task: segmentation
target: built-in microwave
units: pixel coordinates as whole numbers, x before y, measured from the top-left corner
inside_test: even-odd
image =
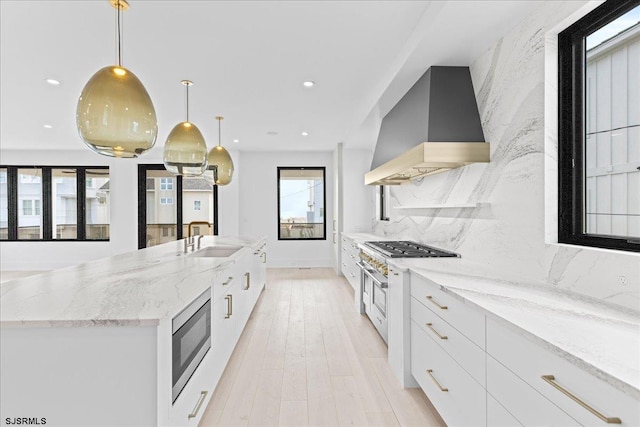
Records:
[[[175,402],[177,398],[211,347],[211,322],[212,318],[211,305],[211,290],[210,287],[172,319],[172,402]]]

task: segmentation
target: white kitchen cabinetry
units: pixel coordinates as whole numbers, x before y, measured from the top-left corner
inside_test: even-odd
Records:
[[[424,277],[412,272],[410,276],[411,286],[411,372],[445,421],[452,426],[464,425],[511,426],[594,426],[620,422],[622,426],[640,426],[640,401],[553,352],[553,347],[546,347],[512,324],[468,304],[468,300]]]
[[[487,350],[489,354],[538,393],[574,419],[581,425],[598,425],[607,424],[596,413],[614,423],[617,417],[623,425],[636,426],[640,425],[640,402],[557,355],[525,338],[506,326],[489,319],[487,323]],[[584,405],[579,404],[576,399],[580,400]],[[493,378],[488,375],[488,382]]]
[[[357,294],[359,293],[360,281],[360,270],[357,264],[360,260],[359,255],[360,250],[354,240],[343,235],[342,238],[342,272],[356,293]]]
[[[335,262],[335,269],[337,273],[344,272],[343,267],[344,257],[343,246],[344,242],[340,237],[342,232],[371,232],[371,220],[374,213],[374,205],[373,188],[364,184],[363,176],[370,168],[373,155],[372,150],[346,148],[343,143],[339,143],[334,152],[334,220],[332,227]]]
[[[522,426],[522,424],[517,420],[496,400],[489,394],[487,394],[487,426],[498,427],[513,427]]]
[[[446,353],[438,343],[413,321],[411,329],[411,340],[412,371],[415,378],[447,424],[451,426],[485,426],[486,412],[486,393],[483,387],[479,384],[452,358]]]
[[[441,291],[438,285],[420,276],[411,274],[411,365],[413,376],[432,402],[447,424],[453,426],[477,426],[486,425],[485,355],[484,346],[484,315]]]

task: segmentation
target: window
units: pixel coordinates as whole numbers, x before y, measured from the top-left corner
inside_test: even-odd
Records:
[[[379,185],[376,194],[377,195],[376,202],[376,210],[378,219],[382,221],[389,221],[388,212],[389,188],[388,186]]]
[[[22,214],[25,216],[39,216],[41,213],[41,207],[40,200],[22,200]]]
[[[211,226],[199,228],[200,230],[209,232],[213,235],[217,235],[217,186],[212,186],[203,177],[191,177],[175,176],[169,173],[162,164],[138,165],[138,247],[142,248],[154,246],[163,243],[180,239],[188,235],[188,224],[196,221],[202,223],[207,222]],[[200,209],[196,210],[196,202],[198,202]]]
[[[173,190],[173,182],[174,178],[160,178],[160,190]]]
[[[200,211],[201,209],[201,201],[197,200],[196,199],[193,203],[193,210],[196,211]]]
[[[640,0],[612,2],[608,1],[559,34],[559,203],[558,240],[563,243],[635,251],[640,250]]]
[[[18,240],[109,240],[109,167],[45,166],[29,167],[1,166],[0,177],[4,176],[5,183],[0,185],[0,239],[13,241]]]
[[[85,231],[87,240],[108,240],[110,235],[110,177],[108,169],[87,169],[85,174],[86,178],[85,203],[85,216],[86,226]]]
[[[325,191],[325,167],[278,167],[278,216],[279,220],[278,235],[279,240],[326,240],[326,222],[324,213],[326,196]]]

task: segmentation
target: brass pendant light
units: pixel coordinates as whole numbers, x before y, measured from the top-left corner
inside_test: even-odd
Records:
[[[172,130],[167,138],[164,148],[164,154],[163,159],[166,170],[173,174],[187,176],[199,176],[203,174],[207,167],[207,149],[205,141],[200,131],[197,126],[189,121],[189,88],[194,83],[188,80],[184,80],[180,82],[185,86],[186,92],[186,120],[176,125]]]
[[[205,175],[205,179],[211,184],[220,186],[230,184],[234,170],[233,162],[229,153],[221,144],[221,121],[225,118],[221,116],[216,116],[215,119],[218,120],[219,128],[219,143],[208,152],[208,171]]]
[[[157,119],[152,101],[144,86],[135,74],[121,65],[121,11],[127,10],[129,6],[126,0],[110,0],[111,5],[116,9],[117,27],[117,65],[104,67],[94,74],[85,86],[78,101],[76,115],[76,122],[80,137],[90,149],[100,154],[113,157],[132,158],[137,157],[153,147],[157,136]]]

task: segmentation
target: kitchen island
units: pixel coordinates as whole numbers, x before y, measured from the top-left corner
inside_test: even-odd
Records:
[[[2,420],[23,418],[46,419],[46,425],[196,425],[222,373],[265,283],[266,259],[265,238],[255,238],[206,236],[202,240],[202,251],[215,247],[237,247],[238,251],[223,257],[200,256],[203,252],[184,253],[183,241],[173,242],[4,283],[0,287],[0,414]],[[211,297],[211,347],[176,401],[172,400],[172,319],[199,296],[208,291]]]

